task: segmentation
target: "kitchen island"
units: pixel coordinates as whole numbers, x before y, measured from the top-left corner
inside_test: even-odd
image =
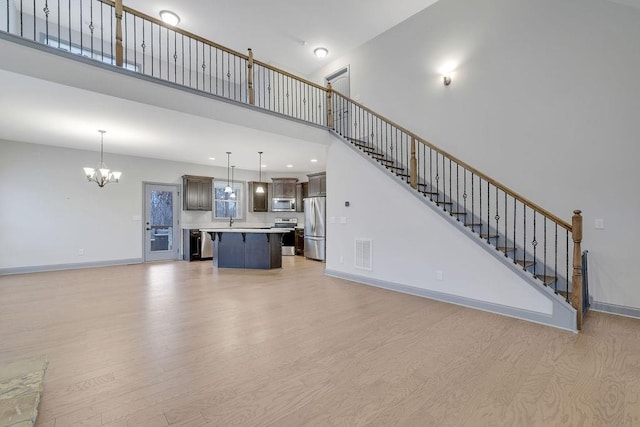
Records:
[[[210,234],[213,241],[213,267],[228,268],[267,269],[282,268],[282,235],[293,230],[288,228],[203,228],[199,230]]]

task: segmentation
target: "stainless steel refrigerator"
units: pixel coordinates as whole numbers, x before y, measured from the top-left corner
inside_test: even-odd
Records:
[[[326,197],[322,196],[304,198],[304,210],[305,214],[304,229],[304,257],[322,261],[325,261],[325,249]]]

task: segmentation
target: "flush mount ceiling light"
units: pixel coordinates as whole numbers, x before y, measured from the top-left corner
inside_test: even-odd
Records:
[[[259,150],[259,183],[257,187],[256,188],[255,193],[260,194],[264,194],[264,188],[262,184],[261,175],[262,164],[261,160],[263,152]]]
[[[287,168],[291,168],[294,166],[291,164],[287,164],[286,166]]]
[[[326,48],[322,47],[319,47],[314,50],[314,52],[315,56],[321,59],[326,57],[328,55],[328,51]]]
[[[313,159],[309,160],[313,163],[315,163],[319,161],[316,159]]]
[[[172,26],[176,26],[180,21],[180,20],[179,16],[175,13],[171,11],[167,10],[162,10],[159,14],[163,22],[167,24]]]
[[[232,188],[230,184],[230,158],[231,152],[226,152],[228,159],[228,171],[227,169],[228,174],[227,185],[224,190],[224,193],[228,193],[226,194],[232,193]]]
[[[447,63],[441,67],[440,72],[442,76],[444,85],[447,86],[451,84],[451,75],[456,68],[456,64],[449,62],[451,63]]]
[[[121,172],[109,170],[103,160],[103,141],[105,130],[99,130],[101,137],[100,162],[96,168],[86,167],[84,169],[85,174],[89,182],[96,182],[100,188],[104,187],[107,183],[118,183],[121,175]]]

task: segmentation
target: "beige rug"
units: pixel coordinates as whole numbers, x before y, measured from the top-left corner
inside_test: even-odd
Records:
[[[0,364],[0,427],[20,427],[33,426],[37,417],[37,410],[43,385],[44,377],[48,362],[45,356]]]

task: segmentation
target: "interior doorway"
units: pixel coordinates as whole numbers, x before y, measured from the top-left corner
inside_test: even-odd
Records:
[[[332,108],[334,112],[334,127],[337,132],[346,137],[351,136],[350,115],[350,108],[349,103],[343,102],[338,97],[334,97]],[[348,65],[336,71],[325,77],[325,83],[331,83],[332,89],[346,97],[350,97],[350,70]]]
[[[144,261],[174,260],[179,259],[180,238],[179,227],[179,190],[177,185],[165,184],[154,184],[144,183],[144,219],[145,223],[143,231],[144,235]]]

